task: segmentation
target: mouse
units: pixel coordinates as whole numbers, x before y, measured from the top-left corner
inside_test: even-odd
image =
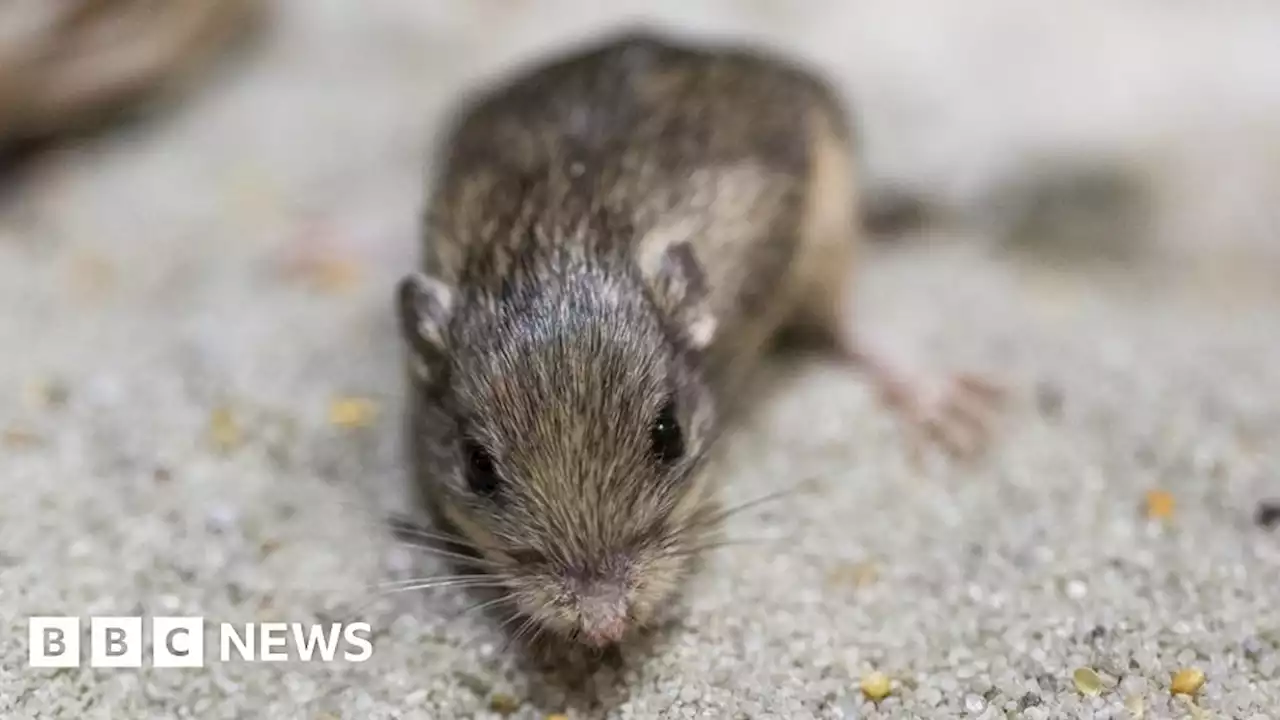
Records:
[[[944,439],[975,413],[925,408],[890,364],[861,342],[848,317],[861,239],[857,129],[841,97],[817,71],[775,51],[642,28],[571,48],[480,84],[460,100],[429,164],[421,222],[421,262],[398,280],[394,295],[410,390],[407,429],[415,482],[458,543],[497,588],[506,612],[532,632],[595,648],[614,647],[648,626],[676,596],[724,513],[707,461],[729,421],[744,407],[750,376],[782,338],[814,340],[836,360],[866,372],[895,408]],[[957,377],[955,394],[970,407],[1000,390],[982,377]]]

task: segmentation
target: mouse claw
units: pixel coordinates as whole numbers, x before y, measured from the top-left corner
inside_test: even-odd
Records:
[[[868,372],[880,393],[881,400],[909,425],[915,455],[920,454],[925,446],[939,447],[951,457],[960,460],[972,460],[983,454],[990,444],[994,415],[1006,397],[1005,389],[999,384],[983,376],[972,373],[959,373],[952,377],[941,392],[926,395],[925,384],[909,382],[894,368],[875,355],[860,349],[848,354],[848,358]]]
[[[1004,397],[1004,390],[997,384],[977,376],[962,374],[952,378],[944,390],[932,402],[926,401],[919,390],[907,393],[897,409],[918,433],[922,433],[930,444],[941,448],[953,458],[968,461],[979,457],[990,447],[995,414]]]
[[[972,373],[960,373],[955,376],[953,383],[955,388],[969,395],[975,400],[993,405],[1002,404],[1006,397],[1007,393],[1004,386],[984,376]]]

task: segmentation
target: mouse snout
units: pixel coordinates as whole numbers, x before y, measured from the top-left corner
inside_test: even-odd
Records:
[[[579,611],[582,633],[585,639],[598,646],[602,646],[615,643],[621,640],[628,627],[628,603],[625,592],[618,583],[603,581],[589,585],[579,599]]]
[[[590,643],[599,646],[608,645],[620,641],[627,631],[630,606],[625,579],[612,573],[602,573],[583,578],[576,578],[574,583],[581,634]]]

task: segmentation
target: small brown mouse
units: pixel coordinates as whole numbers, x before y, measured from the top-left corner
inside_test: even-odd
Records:
[[[860,234],[854,128],[835,92],[811,70],[757,49],[682,40],[650,30],[634,30],[549,58],[467,99],[441,144],[423,221],[424,265],[397,285],[398,315],[411,359],[410,441],[420,485],[443,518],[504,589],[511,612],[544,632],[600,647],[620,641],[672,598],[701,542],[718,524],[716,493],[703,470],[710,447],[744,393],[744,381],[775,340],[788,334],[824,340],[843,359],[860,363],[910,413],[922,409],[888,368],[855,343],[846,311]],[[919,412],[914,417],[931,424],[943,416]]]

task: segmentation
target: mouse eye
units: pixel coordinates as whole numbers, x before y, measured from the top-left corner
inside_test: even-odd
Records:
[[[676,408],[674,398],[668,398],[662,407],[654,422],[650,432],[651,446],[651,451],[656,459],[664,465],[672,463],[679,459],[684,453],[684,445],[682,433],[676,414]]]
[[[473,492],[483,496],[491,496],[496,493],[500,484],[500,479],[495,469],[493,459],[489,452],[478,443],[472,440],[466,440],[463,445],[463,449],[468,485]]]

